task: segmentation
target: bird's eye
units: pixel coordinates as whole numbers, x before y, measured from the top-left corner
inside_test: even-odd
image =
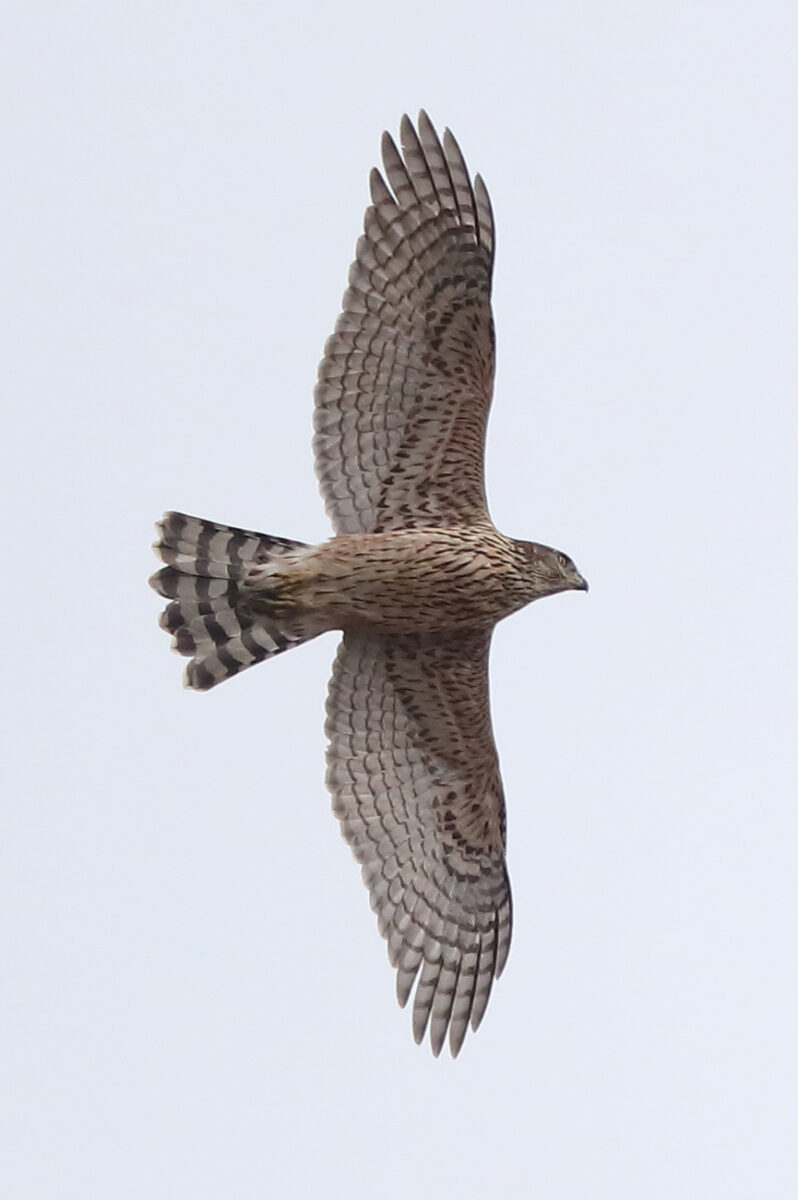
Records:
[[[567,556],[561,553],[558,553],[557,558],[558,563],[561,567],[565,567],[568,565],[568,561]]]

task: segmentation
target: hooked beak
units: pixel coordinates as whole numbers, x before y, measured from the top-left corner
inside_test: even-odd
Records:
[[[580,590],[588,592],[589,588],[589,585],[586,579],[580,575],[579,578],[580,582],[575,585],[576,590]]]

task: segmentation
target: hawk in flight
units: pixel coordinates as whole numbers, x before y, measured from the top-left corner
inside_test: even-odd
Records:
[[[402,119],[400,149],[386,132],[381,146],[385,173],[371,172],[371,195],[340,315],[325,348],[315,392],[314,453],[321,490],[336,536],[318,547],[170,512],[160,524],[156,550],[165,565],[150,582],[169,602],[160,619],[179,653],[189,658],[184,681],[200,691],[328,630],[342,631],[327,702],[328,785],[341,829],[359,863],[397,978],[398,1000],[404,1007],[413,991],[412,1026],[417,1043],[428,1033],[436,1056],[448,1035],[452,1055],[459,1052],[468,1026],[478,1028],[494,981],[505,965],[511,938],[511,897],[505,862],[505,807],[489,709],[488,656],[495,622],[542,596],[588,586],[568,556],[543,545],[508,538],[497,531],[488,514],[483,474],[484,441],[494,373],[494,336],[490,301],[495,232],[489,198],[480,175],[471,178],[457,142],[447,128],[441,140],[423,110],[416,125]]]

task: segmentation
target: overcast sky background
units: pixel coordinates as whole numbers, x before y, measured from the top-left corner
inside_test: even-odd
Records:
[[[798,9],[781,3],[499,3],[10,3],[2,30],[4,361],[2,508],[4,553],[2,924],[2,1195],[10,1200],[166,1198],[537,1196],[552,1200],[794,1197],[797,1185],[796,692],[796,276]],[[166,507],[309,541],[329,536],[310,463],[311,391],[320,352],[336,316],[383,131],[420,106],[453,131],[490,188],[499,231],[494,293],[499,362],[488,444],[488,496],[499,528],[567,550],[591,582],[591,591],[537,603],[498,628],[492,659],[493,714],[508,802],[515,944],[482,1026],[456,1061],[415,1048],[357,868],[338,833],[323,784],[323,703],[335,636],[325,637],[202,696],[184,692],[148,587],[154,521]]]

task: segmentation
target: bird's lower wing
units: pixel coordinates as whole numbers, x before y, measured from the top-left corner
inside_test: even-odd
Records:
[[[494,978],[502,971],[510,945],[511,899],[504,858],[504,802],[489,714],[488,679],[489,631],[381,638],[367,633],[346,633],[340,646],[329,689],[326,730],[329,740],[327,780],[343,833],[360,863],[391,961],[396,968],[399,1004],[405,1005],[415,984],[412,1032],[420,1043],[429,1025],[433,1053],[439,1053],[448,1030],[452,1054],[459,1052],[469,1023],[475,1030],[485,1011]]]

